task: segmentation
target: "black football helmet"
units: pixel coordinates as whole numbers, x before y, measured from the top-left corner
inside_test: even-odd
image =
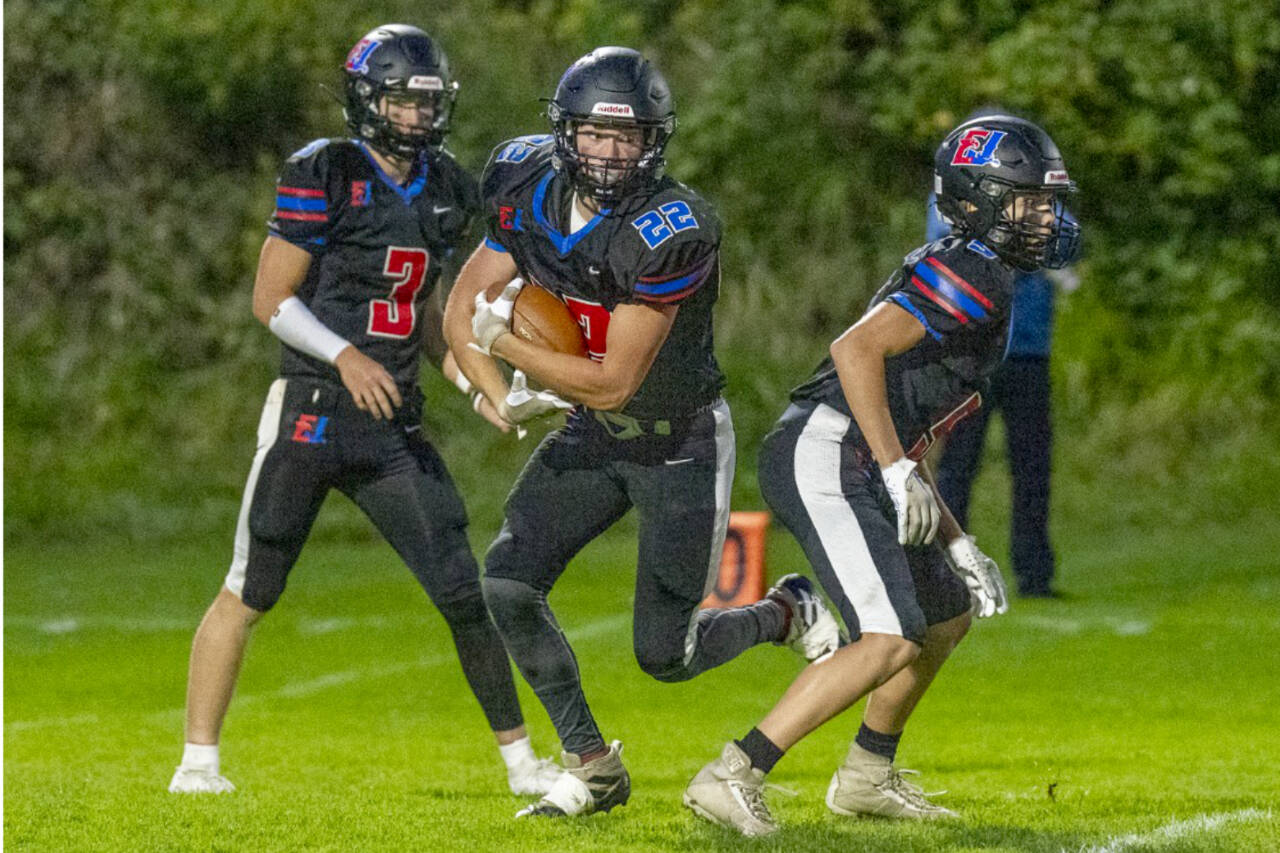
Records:
[[[676,126],[674,101],[663,75],[637,51],[622,47],[600,47],[576,61],[563,75],[546,110],[555,139],[554,168],[569,178],[578,192],[606,205],[651,188],[663,176],[665,147]],[[583,124],[641,128],[643,150],[638,160],[586,157],[578,153],[576,129]]]
[[[1067,215],[1062,197],[1077,190],[1074,182],[1070,180],[1058,148],[1040,127],[1023,119],[1001,114],[975,117],[963,123],[947,136],[935,153],[935,191],[939,212],[958,234],[978,238],[1015,267],[1024,271],[1065,266],[1076,253],[1080,235],[1079,225]],[[1031,204],[1016,204],[1019,195],[1041,196],[1046,192],[1053,193],[1053,220],[1031,212]]]
[[[413,159],[426,150],[439,150],[448,132],[458,86],[450,77],[448,60],[440,46],[422,30],[406,24],[387,24],[370,31],[351,49],[344,64],[346,100],[344,112],[350,132],[385,154],[402,159]],[[398,130],[379,109],[382,98],[387,95],[428,99],[435,107],[430,127],[409,132]]]

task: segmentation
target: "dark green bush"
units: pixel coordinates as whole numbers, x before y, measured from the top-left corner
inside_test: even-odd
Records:
[[[568,62],[597,43],[633,43],[666,68],[677,95],[681,126],[670,151],[671,171],[718,202],[727,224],[724,293],[717,331],[740,436],[739,501],[754,504],[754,450],[785,399],[900,258],[921,239],[932,148],[949,127],[976,106],[994,101],[1046,124],[1082,188],[1075,207],[1088,232],[1081,290],[1064,302],[1055,355],[1061,469],[1083,483],[1099,466],[1163,486],[1197,478],[1206,511],[1246,500],[1234,486],[1254,457],[1279,445],[1280,298],[1280,19],[1268,5],[1229,0],[998,2],[762,2],[746,0],[635,3],[556,0],[387,3],[372,11],[329,0],[293,0],[272,4],[143,0],[96,3],[14,0],[5,5],[5,535],[115,533],[144,536],[229,527],[248,460],[260,400],[276,364],[276,343],[249,315],[250,286],[278,162],[313,137],[342,133],[340,113],[322,83],[336,89],[345,49],[383,19],[417,22],[442,38],[463,86],[452,147],[474,169],[503,137],[543,129],[540,103]],[[428,421],[478,512],[493,515],[502,497],[477,471],[484,464],[512,477],[528,448],[486,432],[444,384],[428,380],[439,405]]]

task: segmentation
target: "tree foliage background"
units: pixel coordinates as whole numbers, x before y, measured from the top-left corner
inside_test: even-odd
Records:
[[[725,280],[717,332],[739,435],[738,503],[755,505],[754,450],[786,398],[906,251],[921,242],[932,149],[949,128],[976,106],[995,102],[1046,125],[1082,189],[1073,206],[1087,231],[1081,290],[1061,301],[1054,359],[1059,474],[1088,489],[1105,482],[1166,488],[1159,505],[1178,519],[1231,511],[1249,499],[1240,484],[1275,466],[1280,375],[1280,18],[1272,4],[1227,0],[686,0],[457,0],[451,3],[206,0],[6,0],[4,41],[4,423],[6,536],[161,535],[228,528],[249,461],[258,409],[277,362],[277,343],[249,314],[251,281],[279,163],[312,138],[343,133],[339,108],[321,86],[338,89],[345,50],[369,28],[392,19],[418,24],[442,40],[463,87],[450,148],[474,170],[502,139],[545,128],[541,104],[568,63],[597,44],[635,45],[660,64],[676,92],[681,127],[669,151],[671,172],[718,203],[726,221]],[[475,508],[493,510],[529,446],[486,430],[449,386],[426,376],[435,405],[427,423]]]

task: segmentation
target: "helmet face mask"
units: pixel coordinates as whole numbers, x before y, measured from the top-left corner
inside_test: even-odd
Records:
[[[1044,131],[1030,122],[1009,116],[993,115],[967,121],[948,135],[935,154],[935,189],[940,213],[960,235],[979,238],[1015,268],[1023,271],[1064,266],[1075,253],[1080,227],[1066,215],[1063,199],[1077,187],[1069,178],[1058,149]]]
[[[440,150],[448,133],[458,84],[450,78],[447,56],[423,30],[406,25],[392,24],[373,29],[352,48],[344,65],[346,77],[346,104],[344,112],[350,132],[380,152],[395,159],[411,160],[428,150]],[[430,117],[424,121],[406,116],[414,111]]]
[[[579,194],[608,206],[652,188],[664,174],[664,149],[675,128],[674,106],[667,84],[655,67],[635,51],[626,48],[602,47],[579,59],[565,72],[546,111],[555,139],[554,168],[568,177]]]

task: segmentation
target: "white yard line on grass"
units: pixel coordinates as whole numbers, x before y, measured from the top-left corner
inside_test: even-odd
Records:
[[[239,695],[234,700],[235,705],[241,707],[280,698],[299,698],[359,680],[394,676],[417,670],[428,669],[456,662],[456,655],[451,652],[423,658],[413,661],[377,666],[368,666],[328,673],[306,680],[287,683],[276,689],[260,693]],[[28,720],[5,721],[5,733],[12,734],[47,727],[90,725],[100,723],[100,716],[93,714],[56,715]],[[630,617],[629,613],[615,615],[567,629],[566,633],[570,640],[580,640],[610,634],[628,623]],[[144,715],[147,721],[166,721],[173,718],[182,718],[185,708],[172,708]]]
[[[1230,823],[1252,823],[1272,820],[1272,812],[1255,809],[1246,809],[1239,811],[1196,816],[1185,820],[1175,821],[1148,832],[1114,837],[1100,845],[1082,847],[1079,853],[1120,853],[1135,847],[1183,841],[1189,836],[1212,832]]]
[[[1140,636],[1150,632],[1152,626],[1149,622],[1135,618],[1099,617],[1076,619],[1028,614],[1020,617],[1021,624],[1033,628],[1069,635],[1073,635],[1088,631],[1108,631],[1118,636]]]

